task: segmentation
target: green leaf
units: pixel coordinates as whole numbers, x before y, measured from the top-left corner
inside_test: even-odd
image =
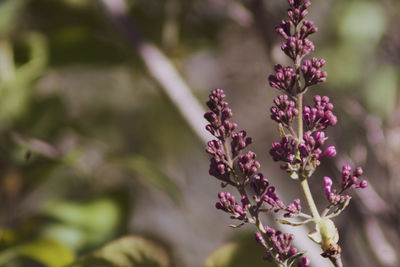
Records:
[[[387,17],[382,7],[379,3],[371,1],[345,1],[342,7],[340,7],[340,14],[338,24],[339,28],[339,32],[344,39],[360,42],[364,45],[372,45],[382,37],[385,32],[387,23]]]
[[[139,155],[137,156],[133,156],[123,160],[125,166],[134,171],[138,174],[139,181],[144,185],[150,187],[154,187],[160,190],[166,194],[177,204],[179,204],[181,200],[181,194],[178,186],[173,182],[171,178],[166,175],[159,169],[151,161],[144,157]]]
[[[71,263],[74,259],[74,256],[70,250],[69,250],[59,242],[52,240],[39,240],[32,242],[25,245],[21,248],[20,255],[37,261],[45,265],[50,266],[64,266]]]
[[[151,241],[141,237],[133,236],[127,236],[114,241],[99,249],[81,258],[77,263],[73,264],[74,267],[82,266],[96,266],[101,264],[101,266],[142,267],[166,267],[170,266],[170,261],[166,252],[162,247]]]
[[[316,227],[316,229],[312,231],[308,234],[308,237],[314,242],[318,244],[320,244],[322,240],[322,238],[318,227]]]
[[[7,78],[0,84],[0,88],[2,91],[2,96],[0,99],[0,119],[4,120],[4,123],[8,123],[21,117],[27,112],[32,99],[33,93],[31,89],[32,84],[43,72],[47,64],[47,46],[46,37],[39,33],[32,33],[24,35],[23,41],[28,45],[30,53],[28,61],[16,68],[15,67],[11,56],[14,52],[11,42],[4,41],[0,43],[0,55],[4,57],[3,72],[8,73]]]
[[[381,116],[385,117],[394,109],[396,101],[396,97],[398,85],[398,73],[393,67],[389,66],[383,66],[378,69],[374,74],[369,76],[366,85],[366,90],[364,95],[368,109],[372,112]]]
[[[58,221],[50,225],[44,229],[43,235],[58,240],[63,243],[67,244],[74,249],[78,249],[87,246],[95,245],[104,242],[114,234],[122,217],[122,213],[116,201],[110,198],[100,198],[86,203],[56,202],[46,204],[42,213]]]
[[[204,267],[246,267],[250,266],[255,267],[273,267],[278,266],[277,264],[263,260],[264,251],[262,247],[257,244],[254,239],[249,242],[232,242],[224,245],[216,250],[207,258]]]
[[[96,240],[93,241],[94,238],[92,238],[95,234],[91,232],[77,227],[73,225],[68,225],[60,223],[54,223],[46,225],[42,233],[42,237],[52,238],[61,242],[65,245],[72,249],[76,251],[77,250],[81,249],[87,245],[92,245]],[[97,239],[103,235],[97,235]]]
[[[287,220],[283,219],[277,219],[278,222],[284,224],[294,226],[301,226],[312,221],[314,220],[312,219],[310,219],[298,222],[291,222]]]
[[[299,176],[297,172],[295,171],[294,171],[290,173],[290,178],[295,179],[295,180],[299,178]]]
[[[116,225],[118,217],[120,216],[120,212],[116,202],[111,199],[105,198],[101,198],[85,203],[57,202],[53,202],[47,205],[44,213],[67,224],[76,225],[85,228],[89,228],[95,231],[106,231],[112,228]]]
[[[327,218],[322,218],[316,225],[314,230],[308,234],[309,238],[316,243],[320,245],[321,245],[322,248],[327,247],[331,244],[335,244],[339,241],[339,236],[338,231],[333,221]]]
[[[10,248],[0,253],[0,265],[6,264],[16,258],[20,257],[24,257],[41,263],[46,266],[64,266],[74,261],[74,254],[67,248],[60,243],[54,240],[46,239],[39,239],[34,241],[26,243],[22,245]]]

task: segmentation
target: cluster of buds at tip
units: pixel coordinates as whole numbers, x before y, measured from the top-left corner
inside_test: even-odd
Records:
[[[298,215],[301,211],[301,204],[300,199],[295,199],[294,201],[287,206],[285,210],[288,212],[284,214],[284,217],[294,217]]]
[[[216,204],[216,208],[224,211],[231,214],[231,219],[245,220],[246,219],[247,211],[246,207],[247,203],[246,199],[242,199],[242,205],[240,205],[236,202],[235,198],[231,193],[227,192],[220,192],[219,191],[218,196],[220,200]]]
[[[283,233],[272,228],[273,227],[266,226],[264,229],[264,233],[256,232],[255,235],[255,240],[266,249],[266,254],[264,259],[269,261],[273,260],[278,263],[281,264],[288,261],[289,259],[294,257],[298,257],[298,250],[294,247],[292,247],[292,243],[295,237],[291,234]],[[309,266],[310,262],[306,257],[302,257],[298,262],[297,266],[300,267],[305,266]]]
[[[206,130],[216,137],[220,140],[224,140],[230,137],[231,133],[237,128],[237,124],[229,121],[232,116],[232,110],[228,107],[228,103],[225,100],[225,92],[221,89],[216,89],[211,92],[209,97],[209,101],[206,103],[210,110],[204,116],[210,124],[206,126]]]
[[[345,164],[342,168],[342,179],[341,188],[343,191],[352,188],[365,188],[368,186],[368,182],[364,179],[360,179],[360,175],[361,177],[363,173],[362,167],[358,167],[353,171],[352,172],[352,168],[349,164]]]
[[[344,203],[350,199],[350,196],[346,195],[342,195],[338,193],[336,189],[332,189],[332,187],[333,183],[331,178],[326,176],[325,176],[323,180],[324,184],[325,193],[328,200],[331,205],[336,206],[340,204]]]
[[[322,71],[321,69],[325,64],[325,60],[323,59],[318,60],[317,58],[312,58],[312,60],[305,60],[301,68],[305,82],[305,84],[307,87],[315,84],[324,82],[326,81],[327,73],[326,71]]]
[[[260,164],[256,159],[256,155],[254,152],[250,151],[249,150],[246,154],[242,154],[238,156],[238,165],[241,171],[244,175],[246,178],[251,176],[255,173],[256,173],[259,168],[260,168]]]
[[[296,103],[292,100],[291,101],[287,95],[280,95],[275,98],[273,102],[274,102],[275,106],[271,107],[270,112],[271,110],[271,119],[281,124],[285,127],[290,127],[293,121],[296,117],[298,115],[298,111],[296,107]]]
[[[288,0],[290,6],[287,12],[288,15],[291,21],[296,26],[301,22],[308,13],[307,9],[310,5],[311,7],[311,2],[308,0]]]
[[[330,204],[334,206],[338,205],[347,201],[350,199],[350,196],[343,194],[344,191],[349,189],[358,188],[362,189],[368,187],[368,182],[364,179],[360,179],[360,177],[363,173],[362,167],[358,167],[353,171],[351,166],[349,164],[345,164],[342,168],[342,178],[340,192],[337,190],[332,188],[333,183],[331,178],[326,176],[324,178],[324,185],[325,193]]]
[[[296,74],[293,68],[291,67],[283,67],[279,64],[278,64],[274,66],[275,71],[275,75],[270,75],[268,79],[269,81],[270,86],[283,91],[290,94],[295,85],[296,78]]]
[[[250,137],[246,137],[247,133],[243,130],[238,132],[233,132],[231,135],[232,140],[231,143],[231,149],[233,158],[236,158],[246,147],[252,143],[252,139]]]
[[[311,134],[307,131],[303,137],[303,141],[298,144],[293,138],[286,136],[282,138],[280,142],[273,142],[270,151],[270,153],[274,161],[282,161],[281,168],[289,173],[300,173],[305,175],[305,177],[309,177],[313,172],[316,167],[320,165],[320,159],[327,157],[336,157],[336,148],[332,145],[324,149],[322,147],[327,139],[325,132],[321,131],[318,131]]]
[[[296,60],[297,57],[302,58],[314,51],[315,47],[313,43],[308,39],[306,38],[302,38],[300,34],[296,34],[298,35],[288,37],[288,39],[281,46],[282,51],[289,57],[293,60]]]
[[[223,144],[221,140],[212,140],[207,143],[206,152],[212,155],[210,162],[209,174],[215,177],[225,183],[232,184],[230,172],[231,172],[231,169],[229,165],[228,160],[223,150]]]
[[[334,106],[330,101],[329,97],[316,95],[314,97],[314,106],[309,106],[307,105],[303,107],[303,118],[302,118],[304,122],[306,127],[309,131],[322,130],[326,129],[328,126],[332,126],[336,125],[337,121],[337,117],[332,112]]]
[[[254,196],[253,197],[256,203],[256,209],[262,208],[264,203],[268,205],[266,209],[272,210],[275,212],[286,209],[285,205],[281,200],[276,194],[274,186],[270,186],[268,179],[261,173],[259,173],[254,175],[250,183],[250,185],[254,192]]]

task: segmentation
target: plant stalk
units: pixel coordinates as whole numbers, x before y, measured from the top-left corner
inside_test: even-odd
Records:
[[[320,216],[317,208],[313,198],[308,184],[307,177],[303,177],[300,173],[299,175],[302,188],[307,202],[311,213],[315,221],[319,221],[321,217]],[[297,119],[298,125],[298,137],[300,143],[303,139],[303,127],[302,112],[303,98],[303,94],[299,93],[297,98],[298,120]]]

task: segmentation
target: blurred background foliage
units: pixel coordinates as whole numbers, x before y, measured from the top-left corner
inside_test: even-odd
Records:
[[[255,140],[254,150],[258,153],[264,172],[280,190],[283,198],[291,201],[293,194],[300,194],[295,184],[279,171],[268,155],[268,145],[279,136],[269,120],[268,109],[276,92],[267,86],[266,78],[275,62],[285,62],[279,48],[281,42],[272,29],[284,15],[287,2],[275,0],[90,0],[1,0],[0,5],[0,201],[0,266],[269,266],[262,259],[262,252],[252,240],[252,228],[232,232],[228,216],[213,209],[219,184],[208,176],[207,157],[203,151],[204,142],[181,115],[176,103],[170,101],[163,84],[144,62],[140,47],[129,41],[129,36],[155,46],[175,68],[200,102],[205,102],[210,88],[225,88],[240,128],[245,128]],[[397,26],[400,22],[400,2],[395,0],[314,0],[310,15],[321,31],[312,38],[316,45],[316,55],[327,60],[328,82],[315,93],[330,95],[341,120],[330,134],[330,142],[336,143],[341,157],[336,161],[327,162],[316,175],[313,186],[323,208],[322,175],[336,173],[340,162],[351,161],[366,166],[365,175],[372,187],[365,195],[356,196],[348,211],[338,220],[341,236],[345,266],[398,266],[399,259],[397,253],[400,242],[400,180],[399,176],[400,141],[399,67],[400,59],[400,37]],[[137,31],[129,33],[120,30],[114,19],[122,12]]]

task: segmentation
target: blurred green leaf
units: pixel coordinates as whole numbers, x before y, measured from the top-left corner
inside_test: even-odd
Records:
[[[374,43],[381,38],[385,31],[387,22],[385,13],[382,7],[378,2],[368,1],[344,1],[341,9],[339,18],[339,32],[342,37],[351,41],[356,41],[361,42],[365,45],[370,45],[372,41]]]
[[[82,229],[72,225],[68,225],[60,223],[47,224],[42,233],[42,236],[49,238],[53,238],[61,242],[70,248],[76,251],[83,248],[87,245],[91,243],[90,240],[90,234],[86,231]]]
[[[325,57],[328,63],[329,62],[326,66],[326,70],[332,79],[328,79],[328,82],[338,88],[345,90],[352,90],[354,85],[359,82],[363,73],[363,66],[366,54],[361,50],[354,51],[354,46],[346,43],[337,47],[332,47],[324,50],[323,54],[328,55]]]
[[[30,57],[28,61],[19,67],[15,68],[12,55],[13,51],[12,44],[6,41],[2,41],[0,47],[0,57],[2,57],[2,67],[0,70],[0,89],[2,94],[0,100],[0,116],[6,122],[11,122],[25,114],[27,112],[33,93],[31,87],[33,82],[42,74],[47,64],[47,50],[46,40],[44,36],[38,33],[30,33],[25,36],[25,40],[30,50]]]
[[[219,248],[209,255],[205,263],[204,267],[246,267],[250,266],[255,267],[274,267],[278,266],[274,263],[263,260],[264,250],[254,240],[254,238],[246,238],[248,239],[228,243]]]
[[[388,115],[393,109],[395,105],[398,85],[398,73],[393,67],[389,66],[385,66],[378,69],[374,74],[369,76],[367,81],[364,95],[368,109],[372,112],[376,114],[380,115],[384,117]]]
[[[127,236],[114,241],[99,249],[83,257],[75,264],[72,266],[96,266],[101,265],[101,266],[142,267],[165,267],[170,266],[170,261],[168,255],[162,247],[151,241],[138,236]]]
[[[73,253],[67,248],[60,243],[56,241],[48,239],[39,239],[19,246],[10,248],[0,253],[0,265],[6,264],[12,260],[19,257],[25,257],[36,261],[46,266],[64,266],[71,263],[75,258]]]
[[[63,243],[67,244],[71,247],[77,249],[87,246],[92,246],[104,242],[114,234],[118,227],[122,217],[121,211],[117,203],[113,199],[107,198],[102,198],[85,203],[57,202],[49,203],[44,209],[43,213],[59,222],[49,225],[44,230],[43,234],[44,236],[53,238]]]
[[[126,166],[138,174],[139,181],[146,186],[154,187],[160,190],[165,193],[177,204],[179,204],[181,199],[181,194],[178,186],[173,182],[171,178],[166,175],[159,169],[151,161],[146,158],[142,156],[133,156],[123,160],[123,161]]]
[[[33,242],[32,242],[25,245],[21,248],[20,255],[28,258],[33,259],[44,264],[48,266],[64,266],[70,263],[74,260],[74,256],[70,250],[69,250],[59,242],[52,240],[38,240]]]

